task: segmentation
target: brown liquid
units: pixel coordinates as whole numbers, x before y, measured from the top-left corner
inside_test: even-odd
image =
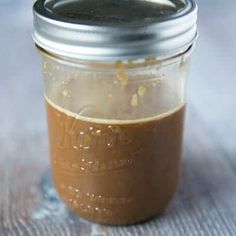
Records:
[[[73,211],[90,220],[110,224],[129,224],[145,220],[161,212],[166,206],[172,197],[176,190],[179,174],[179,167],[181,156],[181,151],[182,135],[184,115],[184,106],[164,115],[153,118],[134,121],[123,121],[125,122],[94,119],[88,119],[71,114],[53,105],[51,102],[47,101],[48,119],[51,149],[53,179],[56,187],[60,195],[65,202]]]

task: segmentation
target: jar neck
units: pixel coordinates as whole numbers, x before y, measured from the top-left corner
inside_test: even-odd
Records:
[[[38,50],[43,57],[50,58],[50,59],[69,66],[78,67],[82,69],[89,69],[94,70],[92,69],[107,70],[113,70],[118,68],[119,69],[125,68],[127,70],[138,69],[142,68],[143,69],[148,68],[146,69],[150,69],[150,67],[161,67],[170,65],[181,60],[183,60],[191,55],[192,51],[194,50],[195,44],[192,44],[188,49],[176,55],[170,55],[169,57],[161,58],[157,57],[153,57],[143,58],[135,60],[123,60],[109,61],[87,60],[79,60],[61,56],[56,54],[53,54],[45,50],[37,45],[36,46]]]

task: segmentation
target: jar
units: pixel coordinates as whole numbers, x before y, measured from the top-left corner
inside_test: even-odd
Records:
[[[55,187],[65,203],[72,211],[89,220],[107,224],[130,224],[146,220],[163,211],[175,193],[179,178],[184,117],[186,102],[186,85],[189,69],[190,56],[196,37],[196,24],[197,6],[192,0],[159,1],[145,0],[82,0],[78,1],[38,0],[34,6],[34,20],[35,30],[33,36],[36,44],[43,58],[43,70],[48,121],[52,174]]]

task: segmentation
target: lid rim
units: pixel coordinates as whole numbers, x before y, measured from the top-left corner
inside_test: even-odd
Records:
[[[93,22],[93,25],[91,25],[91,22],[77,19],[77,20],[70,19],[63,17],[62,18],[58,17],[57,17],[45,9],[44,4],[47,0],[38,0],[34,3],[33,8],[33,13],[38,14],[38,16],[44,17],[45,19],[50,20],[53,22],[57,22],[68,26],[71,25],[75,26],[76,25],[90,27],[111,27],[111,26],[116,28],[143,27],[152,24],[156,24],[157,22],[157,21],[153,20],[154,21],[143,21],[139,23],[135,22],[121,22],[121,24],[116,24],[105,22],[107,23],[97,22]],[[187,6],[184,10],[172,15],[173,16],[168,18],[168,16],[161,18],[159,18],[158,17],[158,23],[167,22],[178,19],[180,16],[182,17],[189,14],[191,12],[195,12],[193,11],[197,10],[197,5],[195,1],[193,0],[186,0],[188,5]]]

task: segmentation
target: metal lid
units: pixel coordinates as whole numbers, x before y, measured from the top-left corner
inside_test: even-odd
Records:
[[[195,40],[197,33],[196,25],[197,13],[197,6],[193,0],[38,0],[34,6],[34,29],[33,37],[37,45],[45,50],[58,55],[75,59],[92,60],[106,60],[137,59],[147,57],[157,57],[161,58],[176,55],[186,50]]]

